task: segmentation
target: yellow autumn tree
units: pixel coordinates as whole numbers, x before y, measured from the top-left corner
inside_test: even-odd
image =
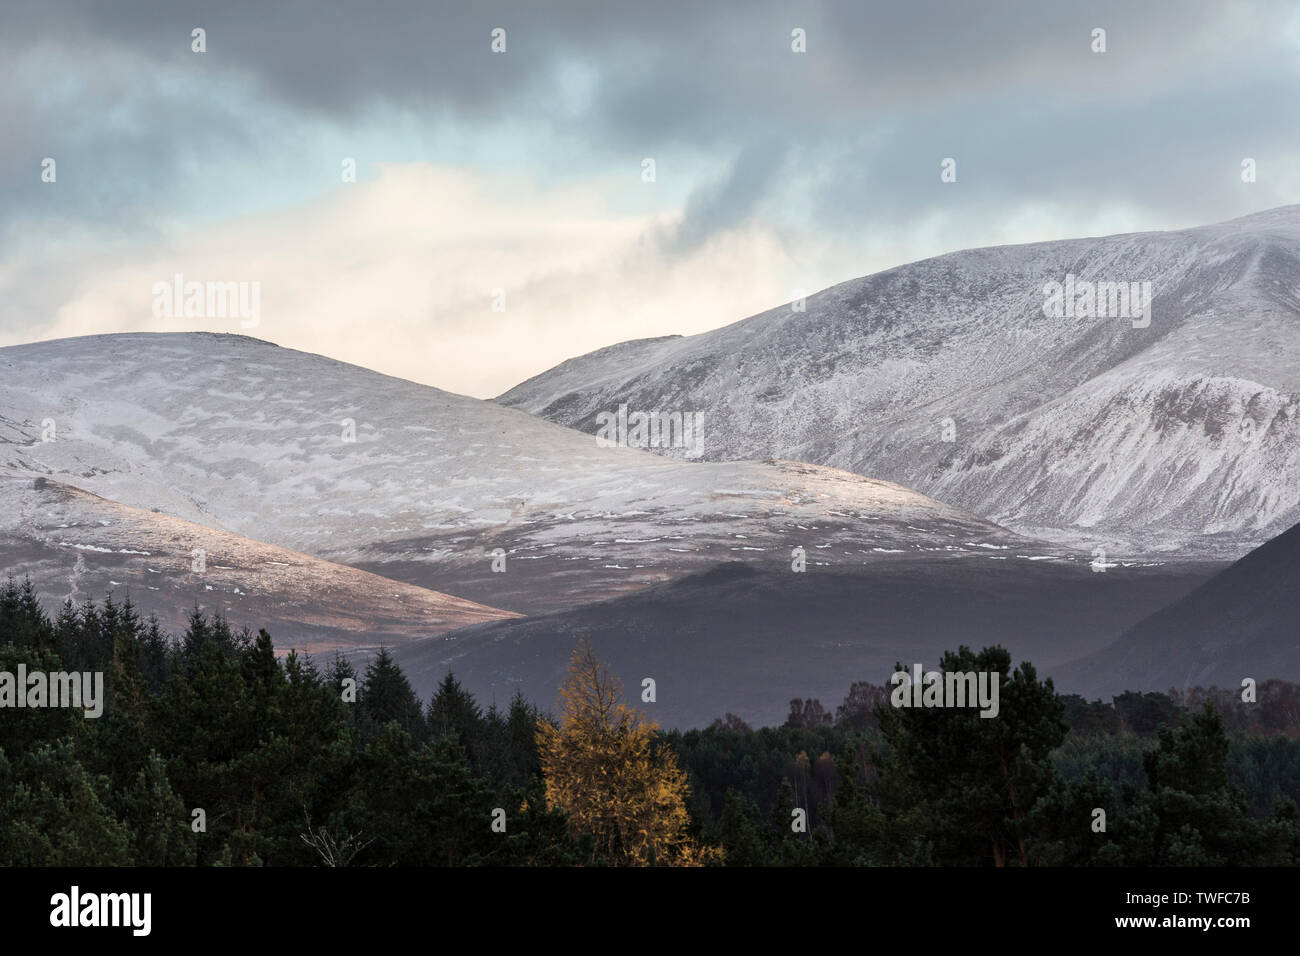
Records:
[[[686,805],[689,790],[686,777],[670,748],[653,746],[657,726],[623,703],[621,686],[596,659],[588,641],[581,641],[575,650],[561,694],[559,720],[539,722],[538,741],[548,803],[568,811],[572,831],[595,836],[594,853],[614,865],[703,865],[722,862],[721,849],[700,846],[688,835],[689,817]]]

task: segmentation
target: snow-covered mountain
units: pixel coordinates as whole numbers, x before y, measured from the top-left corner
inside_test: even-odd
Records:
[[[834,286],[807,299],[804,312],[786,305],[705,334],[628,342],[570,360],[506,392],[497,401],[593,433],[598,413],[615,409],[703,412],[705,427],[704,458],[715,460],[777,457],[807,461],[894,481],[1022,532],[1080,545],[1235,557],[1300,520],[1300,206],[1292,206],[1196,229],[968,250],[933,258]],[[1149,283],[1154,303],[1146,317],[1087,317],[1086,283]],[[1072,288],[1075,308],[1050,318],[1049,282]],[[1093,313],[1119,310],[1120,300],[1094,288]]]
[[[940,556],[977,561],[1071,560],[1075,558],[897,485],[798,462],[680,462],[632,448],[599,447],[594,437],[517,411],[241,336],[179,333],[94,336],[0,349],[0,472],[22,478],[46,477],[104,498],[510,610],[528,611],[585,603],[737,558],[790,570],[793,549],[803,547],[809,567],[859,566],[877,560]],[[493,571],[496,548],[505,554],[505,572]]]
[[[116,601],[130,599],[144,616],[153,612],[174,635],[182,632],[191,608],[223,613],[234,627],[268,628],[281,650],[295,647],[310,652],[371,647],[433,636],[467,625],[510,618],[516,615],[153,512],[122,505],[45,478],[0,477],[0,572],[29,577],[50,611],[67,599],[77,603],[111,594]]]

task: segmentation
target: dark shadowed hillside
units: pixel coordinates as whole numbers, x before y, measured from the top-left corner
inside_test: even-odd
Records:
[[[815,696],[832,709],[855,680],[884,681],[895,661],[936,663],[940,653],[964,643],[976,647],[999,643],[1042,666],[1058,663],[1103,643],[1153,610],[1184,595],[1222,565],[1138,567],[1095,573],[1085,566],[990,559],[984,561],[898,560],[858,571],[776,572],[734,563],[611,600],[545,616],[468,628],[400,647],[394,655],[422,697],[427,697],[449,668],[481,699],[505,701],[518,689],[544,707],[553,704],[576,639],[588,636],[598,656],[622,679],[631,699],[639,700],[643,678],[655,679],[657,702],[644,706],[665,726],[701,726],[730,710],[756,725],[781,723],[790,698]]]
[[[1058,687],[1092,696],[1106,696],[1126,690],[1162,690],[1199,684],[1238,687],[1243,678],[1297,680],[1300,675],[1300,531],[1299,524],[1256,549],[1178,601],[1144,619],[1108,647],[1056,670]]]

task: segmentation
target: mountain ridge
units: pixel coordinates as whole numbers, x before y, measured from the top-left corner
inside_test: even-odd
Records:
[[[498,396],[496,402],[590,431],[596,412],[616,408],[703,410],[709,425],[708,460],[775,457],[803,460],[898,482],[1029,536],[1048,537],[1073,547],[1101,546],[1130,553],[1205,553],[1214,558],[1235,558],[1300,519],[1300,206],[1287,206],[1210,227],[961,250],[834,285],[808,298],[804,313],[785,305],[696,336],[639,342],[627,353],[604,351],[576,357]],[[1045,317],[1043,285],[1071,275],[1088,282],[1151,280],[1155,298],[1149,327],[1135,327],[1127,318]]]
[[[600,446],[594,434],[578,432],[516,410],[371,372],[365,368],[240,336],[126,333],[0,348],[0,471],[57,480],[126,505],[141,507],[498,608],[528,613],[630,590],[737,557],[788,567],[795,547],[805,548],[812,565],[877,561],[908,553],[986,558],[989,552],[1065,561],[1079,555],[1034,541],[899,485],[831,468],[789,461],[681,462],[635,448]]]

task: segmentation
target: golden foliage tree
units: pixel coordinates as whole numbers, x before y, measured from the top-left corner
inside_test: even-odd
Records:
[[[559,722],[544,720],[539,723],[538,742],[549,804],[567,810],[574,832],[594,835],[596,855],[616,865],[704,865],[721,861],[720,849],[699,846],[688,834],[689,816],[686,805],[689,790],[686,778],[670,748],[653,746],[656,725],[622,702],[621,686],[596,659],[588,641],[582,641],[575,649],[566,682],[561,689]]]

